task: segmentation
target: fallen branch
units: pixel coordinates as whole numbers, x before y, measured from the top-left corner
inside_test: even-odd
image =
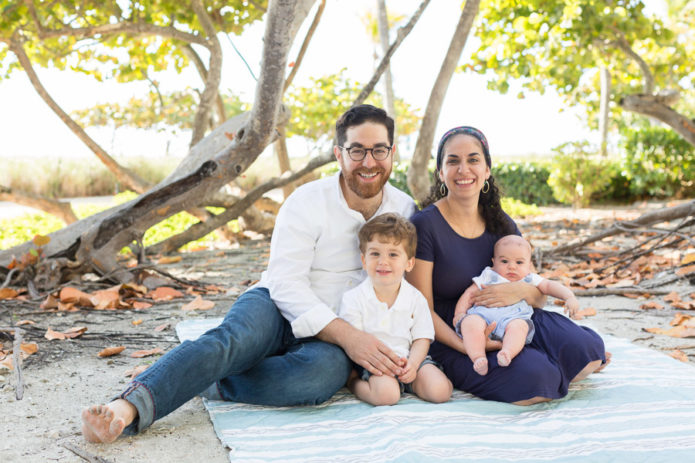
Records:
[[[614,295],[637,294],[664,295],[669,293],[671,291],[661,290],[655,290],[638,287],[625,287],[623,288],[598,288],[583,290],[573,290],[574,295],[580,297],[601,296]]]
[[[546,255],[560,255],[569,253],[588,244],[622,233],[628,230],[656,223],[668,221],[693,215],[695,215],[695,199],[684,204],[678,206],[662,209],[644,214],[633,221],[627,221],[617,222],[608,229],[588,237],[582,240],[575,241],[559,247],[546,251]]]
[[[60,443],[60,445],[86,461],[90,463],[111,463],[110,461],[98,456],[91,453],[81,448],[71,444],[67,442]]]
[[[17,379],[16,390],[16,400],[22,400],[23,396],[24,388],[24,383],[22,370],[21,365],[21,346],[23,334],[23,330],[17,326],[14,331],[13,356],[13,361]]]

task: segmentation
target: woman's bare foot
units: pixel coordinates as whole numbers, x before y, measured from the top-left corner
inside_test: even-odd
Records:
[[[611,352],[605,352],[605,356],[606,358],[605,363],[603,363],[593,372],[596,373],[597,373],[601,371],[610,364],[612,356]]]
[[[122,433],[126,426],[134,420],[137,415],[137,409],[129,402],[123,399],[118,399],[106,405],[94,405],[83,410],[82,415],[82,432],[85,439],[90,442],[101,443],[109,443],[115,441]]]
[[[501,350],[497,353],[497,357],[498,365],[502,367],[506,367],[510,365],[512,359],[511,356],[510,352],[506,350]]]
[[[487,358],[484,356],[478,358],[474,360],[473,365],[474,370],[480,375],[482,376],[487,374],[488,370],[488,363]]]

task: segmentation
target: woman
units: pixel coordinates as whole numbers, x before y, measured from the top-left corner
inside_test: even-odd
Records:
[[[579,326],[561,314],[535,309],[532,319],[536,328],[534,338],[508,367],[499,367],[494,351],[486,353],[490,370],[486,376],[475,374],[471,360],[465,353],[462,341],[452,329],[452,320],[457,299],[491,260],[495,241],[506,234],[520,234],[513,220],[501,209],[498,189],[491,174],[491,161],[487,140],[479,130],[471,127],[457,127],[444,134],[438,146],[435,184],[425,208],[411,218],[419,233],[415,265],[408,278],[426,297],[432,310],[436,339],[430,350],[430,355],[441,364],[455,387],[485,399],[527,405],[563,397],[567,394],[569,382],[582,379],[598,369],[605,360],[604,343],[595,332]],[[515,282],[490,286],[481,291],[473,303],[489,307],[499,307],[513,304],[523,299],[534,307],[544,307],[545,297],[529,283]]]

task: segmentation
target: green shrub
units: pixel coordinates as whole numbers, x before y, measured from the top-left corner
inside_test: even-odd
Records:
[[[545,205],[558,203],[554,197],[552,188],[547,183],[550,173],[546,163],[536,162],[502,162],[495,165],[492,170],[492,174],[500,188],[503,196],[514,198],[528,204]]]
[[[552,187],[555,197],[563,203],[570,203],[574,207],[588,206],[593,193],[606,188],[610,181],[611,173],[606,161],[599,158],[591,150],[587,141],[568,142],[553,149],[556,153],[551,162],[551,174],[547,183]]]
[[[543,212],[535,205],[531,204],[527,204],[517,199],[510,197],[503,197],[501,200],[502,209],[510,216],[515,219],[524,217],[540,215]]]
[[[622,154],[623,173],[630,183],[630,190],[633,195],[638,197],[649,196],[664,197],[690,195],[695,191],[695,147],[689,143],[671,129],[658,127],[649,127],[638,129],[628,129],[623,134],[624,138],[621,144]]]

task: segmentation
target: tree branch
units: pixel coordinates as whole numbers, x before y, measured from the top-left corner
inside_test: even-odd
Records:
[[[208,116],[219,91],[219,86],[221,79],[222,57],[222,50],[213,24],[205,8],[200,0],[191,0],[191,5],[207,35],[207,47],[210,52],[210,58],[205,86],[203,93],[194,118],[193,129],[190,146],[192,146],[203,138],[207,125]]]
[[[9,42],[9,49],[14,53],[30,80],[34,88],[41,97],[53,111],[71,130],[101,161],[115,175],[119,182],[139,193],[143,193],[149,189],[150,185],[130,170],[120,165],[84,131],[84,129],[71,118],[53,99],[42,84],[33,68],[31,62],[24,49],[23,45],[18,38],[14,37]]]
[[[80,38],[94,37],[96,35],[110,35],[122,33],[136,35],[152,35],[179,40],[188,43],[196,43],[208,47],[208,41],[198,35],[185,32],[170,26],[164,27],[146,23],[120,22],[113,24],[106,24],[94,26],[78,28],[66,27],[59,29],[48,29],[43,26],[39,19],[32,0],[24,0],[37,29],[37,35],[42,40],[50,38],[65,36],[70,36]]]
[[[424,10],[431,0],[423,0],[406,25],[402,26],[398,30],[396,39],[385,53],[381,61],[377,67],[371,79],[364,88],[353,103],[353,107],[362,104],[373,90],[376,84],[387,67],[393,54],[413,28],[421,16]]]
[[[638,94],[634,95],[629,95],[620,99],[619,104],[623,109],[652,117],[670,126],[690,144],[695,146],[695,121],[675,111],[664,103],[664,98],[669,98],[658,95],[645,95]]]
[[[210,218],[206,221],[196,223],[183,232],[147,248],[147,254],[169,253],[174,251],[189,242],[200,238],[240,216],[243,212],[268,191],[281,187],[299,179],[303,176],[317,168],[335,160],[331,153],[325,153],[312,159],[300,170],[293,172],[288,172],[278,177],[273,178],[249,191],[244,197],[223,212]]]
[[[184,52],[194,64],[204,83],[207,81],[208,72],[202,60],[199,55],[190,44],[187,44],[181,48]],[[226,117],[223,100],[218,89],[215,102],[218,119],[218,125],[225,121]]]
[[[286,80],[283,89],[283,93],[287,91],[293,80],[303,59],[309,44],[318,25],[323,12],[325,8],[326,0],[322,0],[318,8],[313,20],[301,46],[291,71]]]
[[[627,229],[634,228],[647,225],[676,219],[692,215],[695,215],[695,199],[684,204],[677,206],[646,213],[634,220],[618,222],[602,232],[595,234],[582,240],[576,240],[566,245],[560,246],[546,252],[547,255],[560,255],[568,253],[591,243],[622,233]]]
[[[78,220],[70,204],[32,194],[32,193],[19,191],[0,185],[0,201],[8,201],[44,211],[57,217],[68,225]]]
[[[644,76],[644,93],[650,95],[654,93],[655,80],[648,64],[633,50],[622,32],[615,27],[611,27],[614,33],[618,36],[617,40],[609,41],[608,43],[623,51],[625,54],[638,64]]]

